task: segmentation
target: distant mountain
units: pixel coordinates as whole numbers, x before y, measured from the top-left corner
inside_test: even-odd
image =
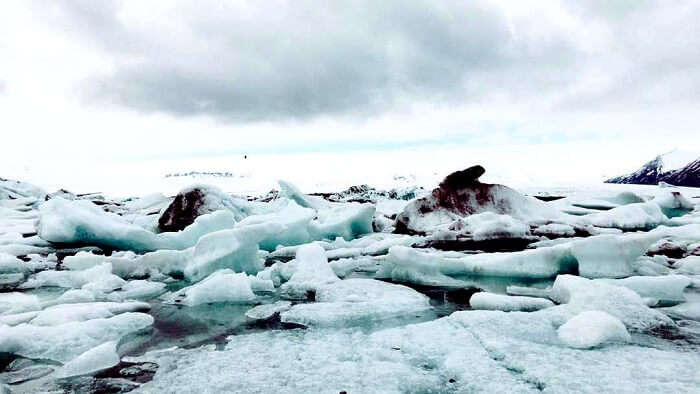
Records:
[[[633,173],[609,179],[606,183],[631,184],[644,184],[655,185],[662,181],[677,186],[700,187],[700,153],[695,153],[679,151],[673,151],[668,153],[658,156],[653,160],[643,165],[640,169]]]

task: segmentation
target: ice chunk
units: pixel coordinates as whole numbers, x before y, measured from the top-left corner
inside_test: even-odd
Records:
[[[578,263],[579,275],[589,278],[616,278],[630,276],[634,271],[634,262],[648,250],[649,246],[658,238],[646,234],[638,235],[634,234],[629,236],[606,235],[596,236],[571,242],[571,252]]]
[[[370,279],[348,279],[330,284],[319,286],[316,291],[316,303],[296,304],[288,311],[282,313],[280,319],[284,322],[300,324],[306,326],[348,326],[369,323],[394,318],[413,313],[430,309],[429,299],[425,296],[408,287]]]
[[[0,352],[6,352],[30,358],[47,359],[63,362],[69,361],[86,351],[100,344],[110,341],[117,341],[122,337],[130,333],[143,329],[152,325],[154,320],[150,315],[136,312],[130,312],[107,318],[96,319],[80,322],[74,322],[53,326],[37,326],[30,324],[22,324],[12,327],[0,327]]]
[[[530,312],[554,306],[554,303],[550,300],[542,298],[503,295],[485,292],[477,292],[470,298],[469,303],[473,310],[498,310],[507,312],[514,311],[519,311]]]
[[[559,275],[554,282],[550,296],[553,301],[564,304],[540,311],[550,313],[557,319],[570,317],[581,312],[595,310],[606,312],[622,321],[628,328],[639,331],[651,329],[663,326],[672,326],[673,322],[665,315],[648,307],[643,299],[636,293],[624,287],[613,286],[606,283],[591,280],[571,275]]]
[[[236,272],[244,272],[250,274],[255,274],[263,268],[263,263],[258,254],[258,243],[262,240],[273,235],[278,234],[284,230],[283,226],[277,223],[261,224],[242,226],[229,230],[224,230],[209,234],[201,238],[194,248],[191,260],[184,269],[185,278],[191,281],[197,281],[220,269],[231,269]]]
[[[319,197],[305,195],[294,185],[286,181],[280,180],[278,182],[280,186],[280,194],[285,197],[293,201],[301,207],[310,208],[317,210],[328,206],[330,204]]]
[[[82,303],[58,305],[42,310],[30,323],[36,326],[55,326],[67,323],[83,321],[100,318],[108,318],[123,313],[148,311],[150,307],[149,303],[137,302],[116,303],[112,302],[94,302],[90,303]]]
[[[534,229],[533,233],[537,235],[553,236],[564,237],[571,237],[575,235],[575,229],[571,225],[560,223],[552,223],[548,224],[539,226]]]
[[[253,320],[264,320],[269,319],[275,315],[288,310],[291,308],[292,304],[290,301],[281,300],[271,304],[266,304],[257,306],[247,311],[245,314],[246,317]]]
[[[684,258],[677,261],[674,265],[678,272],[686,274],[696,275],[700,275],[700,256],[689,256]]]
[[[5,253],[0,252],[0,274],[17,273],[24,273],[28,271],[29,267],[26,263],[12,255]]]
[[[91,202],[83,200],[70,201],[57,197],[46,202],[39,207],[40,217],[38,232],[41,238],[51,242],[62,243],[77,243],[101,246],[122,250],[145,251],[150,251],[158,249],[185,249],[195,244],[202,235],[219,230],[233,227],[235,221],[231,213],[227,211],[218,211],[211,214],[198,217],[194,223],[181,232],[156,234],[143,228],[130,223],[123,218],[115,214],[105,212]]]
[[[3,315],[34,311],[41,309],[41,306],[38,297],[34,295],[30,295],[17,292],[13,292],[11,293],[0,293],[0,314]]]
[[[608,211],[587,215],[584,219],[589,223],[598,227],[617,228],[627,230],[648,230],[658,226],[667,222],[668,218],[662,211],[659,205],[653,202],[647,202],[645,203],[638,203],[621,206]]]
[[[260,241],[260,248],[266,250],[271,251],[280,245],[297,245],[307,243],[313,240],[310,231],[310,223],[317,214],[313,209],[303,207],[292,201],[280,201],[280,204],[285,204],[278,211],[249,216],[242,220],[238,225],[245,226],[267,224],[280,226],[284,229],[277,233],[271,234]]]
[[[691,284],[691,280],[686,277],[678,275],[669,275],[667,276],[638,276],[621,279],[599,279],[595,280],[617,286],[622,286],[632,290],[644,298],[652,298],[661,301],[675,303],[685,301],[684,290]]]
[[[661,309],[670,316],[677,319],[685,319],[697,321],[700,321],[700,302],[686,302],[675,306]]]
[[[347,258],[335,260],[329,263],[334,273],[340,278],[344,278],[354,272],[376,272],[379,268],[378,262],[373,257],[361,257],[357,258]]]
[[[112,274],[112,268],[110,263],[104,263],[86,270],[74,271],[54,271],[52,270],[39,272],[32,278],[26,282],[23,286],[27,288],[32,288],[46,286],[50,286],[68,288],[80,288],[84,286],[88,286],[87,290],[102,291],[104,292],[111,291],[122,286],[126,282],[122,279]]]
[[[501,215],[491,212],[485,212],[468,216],[464,220],[473,236],[476,241],[507,237],[512,238],[523,237],[529,234],[529,226],[522,222],[508,215]]]
[[[112,269],[113,273],[123,278],[141,278],[149,276],[155,272],[169,275],[182,274],[186,265],[191,259],[192,250],[188,249],[183,251],[175,250],[160,250],[141,255],[137,255],[131,251],[123,252],[116,252],[109,256],[96,255],[89,252],[79,252],[75,255],[64,258],[63,265],[64,267],[75,271],[88,269],[106,262],[112,265]]]
[[[375,211],[375,207],[370,204],[348,203],[344,204],[333,205],[325,209],[318,211],[317,219],[311,222],[310,233],[314,239],[332,239],[338,237],[350,240],[360,235],[371,233],[373,231],[372,224]]]
[[[659,194],[651,201],[660,207],[666,216],[670,218],[683,215],[694,209],[694,203],[688,199],[679,192],[677,191],[667,191],[665,190]]]
[[[316,244],[308,244],[300,247],[297,251],[296,258],[295,271],[289,280],[281,286],[281,295],[286,298],[295,299],[305,299],[315,292],[319,286],[335,282],[339,280],[329,265],[324,249]]]
[[[449,285],[450,277],[464,275],[533,278],[546,278],[553,277],[562,272],[573,272],[576,267],[576,261],[571,255],[568,244],[511,253],[487,253],[472,255],[461,255],[457,257],[445,257],[422,252],[409,248],[399,246],[391,247],[387,261],[378,276],[383,277],[389,277],[395,280],[430,285]]]
[[[199,283],[182,289],[177,292],[166,297],[169,302],[177,302],[189,306],[194,306],[206,303],[222,302],[243,303],[249,303],[256,299],[251,287],[246,273],[237,273],[228,269],[224,269],[213,273]]]
[[[120,358],[117,352],[117,341],[110,341],[95,347],[81,354],[77,357],[67,363],[57,372],[56,377],[63,378],[91,374],[110,368],[116,365],[120,362]]]
[[[146,299],[155,297],[163,293],[165,290],[166,285],[163,283],[144,280],[132,280],[134,281],[129,281],[121,287],[121,291],[113,293],[113,296],[120,300],[137,299]]]
[[[620,320],[607,313],[599,311],[586,311],[575,316],[569,320],[557,330],[559,339],[569,347],[578,348],[590,348],[611,342],[628,342],[631,338],[624,325]]]

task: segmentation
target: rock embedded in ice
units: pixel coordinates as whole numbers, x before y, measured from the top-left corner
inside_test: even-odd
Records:
[[[158,221],[158,228],[163,232],[172,232],[181,231],[193,223],[197,217],[219,210],[227,210],[231,212],[238,221],[246,216],[247,202],[227,195],[216,187],[208,185],[193,185],[182,190],[177,194],[175,198],[162,214]]]
[[[563,325],[558,328],[557,333],[560,340],[566,345],[573,348],[580,348],[584,349],[596,347],[611,342],[629,342],[631,338],[624,325],[620,320],[607,313],[600,311],[585,311],[571,318]]]
[[[56,378],[66,378],[76,376],[91,374],[107,369],[119,364],[120,358],[117,352],[117,341],[110,341],[95,347],[79,355],[79,356],[65,364],[62,368],[58,370]]]
[[[479,310],[498,310],[506,312],[517,311],[530,312],[554,306],[554,304],[550,299],[532,297],[503,295],[485,292],[477,292],[470,298],[469,303],[472,309]]]
[[[248,310],[245,314],[246,317],[253,320],[266,320],[271,318],[275,315],[288,310],[291,308],[292,304],[290,301],[281,300],[274,303],[260,305]]]
[[[290,279],[281,286],[281,296],[290,299],[302,299],[313,298],[317,289],[321,286],[339,281],[339,280],[328,263],[325,251],[322,247],[316,244],[307,244],[298,248],[295,261],[295,270]]]
[[[415,200],[408,204],[403,211],[397,216],[395,232],[404,233],[422,233],[434,231],[436,226],[446,226],[462,217],[485,212],[509,215],[516,219],[523,221],[544,221],[567,216],[556,209],[537,199],[525,196],[512,189],[502,185],[480,183],[477,178],[484,172],[483,167],[477,166],[448,175],[438,188],[434,189],[430,195]]]

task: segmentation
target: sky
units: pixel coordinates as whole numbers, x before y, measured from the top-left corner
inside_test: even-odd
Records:
[[[112,1],[5,1],[0,3],[0,176],[33,181],[47,188],[68,187],[118,191],[131,186],[148,187],[150,181],[169,172],[208,170],[284,177],[313,186],[311,179],[340,183],[406,174],[438,174],[480,163],[485,165],[493,181],[532,183],[598,182],[605,177],[633,170],[658,154],[677,148],[700,152],[700,2],[696,1],[409,1]]]

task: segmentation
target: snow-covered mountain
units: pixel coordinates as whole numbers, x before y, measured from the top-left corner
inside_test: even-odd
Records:
[[[633,173],[609,179],[606,183],[639,184],[656,184],[663,182],[679,186],[700,187],[700,153],[675,150],[659,156],[643,165],[640,169]]]

